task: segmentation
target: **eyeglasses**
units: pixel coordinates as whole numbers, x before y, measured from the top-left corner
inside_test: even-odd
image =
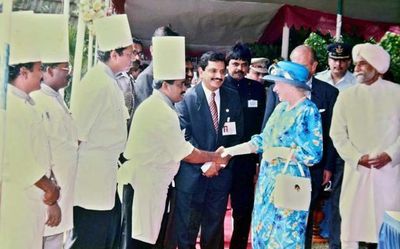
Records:
[[[72,69],[73,69],[72,65],[68,65],[68,67],[61,67],[58,69],[65,71],[69,72],[67,73],[70,74],[72,73]]]
[[[131,58],[131,59],[135,59],[138,55],[139,57],[140,58],[144,58],[144,53],[142,52],[133,51],[131,52],[123,53],[123,55],[125,55]]]
[[[132,53],[132,56],[136,57],[137,56],[141,57],[139,58],[144,58],[144,53],[142,51],[138,51],[140,52],[134,50]]]

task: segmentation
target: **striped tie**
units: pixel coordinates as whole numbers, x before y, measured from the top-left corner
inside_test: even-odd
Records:
[[[209,104],[210,108],[210,110],[214,127],[216,132],[218,133],[218,115],[217,106],[215,100],[215,92],[212,92],[211,95],[211,99]]]

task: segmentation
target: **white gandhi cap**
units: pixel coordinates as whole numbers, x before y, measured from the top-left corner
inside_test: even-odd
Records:
[[[120,15],[115,15],[109,16],[94,20],[94,28],[99,46],[99,50],[104,52],[126,47],[130,46],[132,43],[132,38],[130,29],[128,19],[126,14],[122,14]]]
[[[163,37],[153,37],[152,40],[153,69],[154,79],[159,80],[172,80],[185,79],[185,37],[175,36],[167,36]]]

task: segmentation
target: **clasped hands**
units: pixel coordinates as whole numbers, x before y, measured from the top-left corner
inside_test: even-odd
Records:
[[[379,169],[383,167],[393,160],[389,156],[386,152],[384,152],[372,157],[370,154],[366,154],[361,157],[358,163],[358,164],[367,168],[374,168]]]
[[[222,146],[221,146],[214,152],[218,154],[218,157],[215,158],[211,164],[211,165],[207,171],[203,173],[203,175],[209,178],[216,176],[218,176],[219,171],[227,165],[231,157],[230,155],[222,155],[222,152],[223,154],[225,148]]]

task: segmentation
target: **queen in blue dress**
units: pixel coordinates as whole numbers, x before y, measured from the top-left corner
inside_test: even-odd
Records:
[[[304,248],[305,234],[308,212],[275,207],[273,194],[277,175],[281,173],[288,158],[278,157],[276,153],[270,153],[278,148],[292,150],[293,154],[285,174],[296,176],[302,176],[298,166],[303,169],[306,178],[310,178],[309,167],[319,162],[322,156],[322,130],[319,109],[305,96],[310,89],[306,83],[308,71],[304,66],[283,60],[270,68],[270,75],[265,76],[267,80],[275,81],[274,91],[278,95],[281,102],[275,109],[261,134],[254,135],[249,142],[233,147],[224,149],[226,153],[232,156],[249,153],[263,153],[259,176],[256,189],[252,221],[252,245],[254,249],[299,249]]]

